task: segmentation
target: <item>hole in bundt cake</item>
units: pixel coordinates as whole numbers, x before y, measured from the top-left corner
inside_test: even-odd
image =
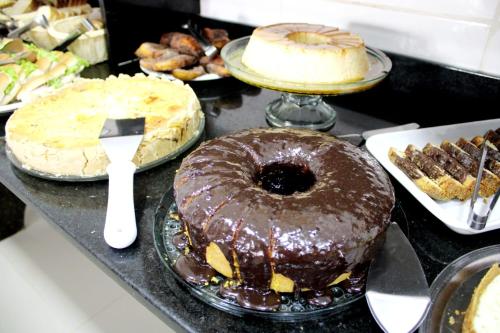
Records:
[[[296,192],[304,192],[310,189],[314,184],[316,180],[314,175],[307,166],[285,163],[274,163],[263,166],[257,174],[255,178],[258,185],[269,192],[284,195],[290,195]]]

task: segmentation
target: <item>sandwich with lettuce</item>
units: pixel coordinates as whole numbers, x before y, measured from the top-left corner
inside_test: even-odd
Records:
[[[17,60],[16,63],[0,66],[0,105],[8,104],[15,100],[24,100],[35,90],[43,86],[56,89],[73,80],[79,72],[89,65],[88,62],[75,55],[70,52],[48,51],[26,43],[26,50],[30,53],[30,57]],[[8,54],[1,48],[0,54]]]

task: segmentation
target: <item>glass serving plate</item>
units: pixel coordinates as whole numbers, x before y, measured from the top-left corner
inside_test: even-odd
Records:
[[[327,130],[334,126],[336,119],[336,111],[322,99],[321,95],[340,95],[360,92],[372,88],[386,77],[392,68],[392,64],[389,58],[381,51],[370,47],[366,47],[369,65],[369,69],[364,79],[355,82],[335,83],[303,83],[275,80],[257,73],[245,66],[242,62],[242,56],[251,37],[247,36],[232,41],[225,45],[221,52],[225,65],[234,77],[248,84],[259,87],[283,92],[280,98],[270,103],[266,108],[266,120],[272,125],[278,127],[294,127],[321,130]]]
[[[494,245],[473,251],[457,259],[448,265],[437,277],[431,285],[431,299],[432,303],[426,318],[419,330],[420,333],[444,333],[461,332],[465,312],[469,304],[475,288],[490,267],[495,263],[500,263],[500,245]]]
[[[229,42],[221,51],[221,55],[227,68],[236,78],[249,84],[260,87],[289,93],[319,95],[339,95],[363,91],[372,87],[384,79],[388,74],[392,67],[392,62],[384,53],[377,49],[366,46],[369,64],[369,69],[364,79],[355,82],[339,83],[302,83],[274,80],[261,75],[246,67],[241,61],[243,54],[251,36],[247,36]]]
[[[103,180],[108,178],[107,174],[86,177],[84,176],[80,176],[56,175],[43,172],[24,166],[15,156],[6,144],[6,154],[11,163],[18,169],[27,174],[43,179],[60,181],[73,182],[85,182]],[[194,145],[200,139],[204,132],[205,122],[205,118],[203,117],[199,121],[199,126],[192,138],[191,138],[176,150],[166,155],[161,158],[138,167],[135,172],[137,173],[145,171],[174,159]]]
[[[281,303],[280,308],[276,311],[262,311],[245,308],[239,305],[236,301],[226,298],[221,297],[219,293],[219,285],[224,282],[225,278],[221,275],[217,276],[217,281],[207,286],[199,286],[187,282],[175,271],[174,266],[175,262],[181,253],[172,242],[175,234],[181,232],[181,224],[176,216],[177,212],[172,188],[163,197],[155,215],[153,230],[155,247],[160,258],[170,274],[174,275],[175,279],[183,286],[194,296],[203,302],[222,311],[241,317],[247,315],[285,322],[292,322],[319,319],[345,310],[364,297],[364,292],[353,294],[348,293],[338,285],[331,288],[334,296],[334,301],[328,306],[321,308],[317,308],[310,305],[301,297],[295,298],[294,294],[281,294]]]

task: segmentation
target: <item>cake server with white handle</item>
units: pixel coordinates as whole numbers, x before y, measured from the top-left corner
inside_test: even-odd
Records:
[[[366,298],[371,312],[378,324],[386,333],[404,333],[413,332],[423,320],[430,303],[430,291],[420,262],[410,243],[397,224],[393,222],[387,230],[385,243],[372,263],[369,270],[366,288]]]
[[[100,137],[100,141],[110,161],[107,170],[109,179],[108,203],[104,231],[104,238],[107,244],[114,248],[121,249],[127,247],[133,243],[137,236],[133,191],[133,177],[136,167],[132,160],[143,138],[144,130],[145,118],[138,118],[134,119],[107,119],[104,124]]]

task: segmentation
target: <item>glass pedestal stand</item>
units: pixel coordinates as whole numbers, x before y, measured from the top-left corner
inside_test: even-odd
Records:
[[[336,111],[318,95],[307,95],[288,93],[282,93],[280,98],[268,104],[266,108],[266,119],[270,125],[277,127],[285,127],[304,128],[323,131],[327,131],[335,125],[336,119]]]
[[[306,83],[282,81],[276,80],[257,73],[245,66],[242,62],[242,56],[250,38],[246,36],[232,41],[225,45],[221,52],[226,67],[235,78],[254,86],[282,92],[281,97],[269,104],[266,108],[266,120],[271,126],[282,127],[295,127],[326,131],[334,126],[336,119],[336,111],[323,100],[321,96],[350,94],[363,91],[371,88],[383,80],[391,70],[392,64],[389,58],[382,52],[374,48],[366,47],[369,69],[364,78],[360,81],[341,83]]]

